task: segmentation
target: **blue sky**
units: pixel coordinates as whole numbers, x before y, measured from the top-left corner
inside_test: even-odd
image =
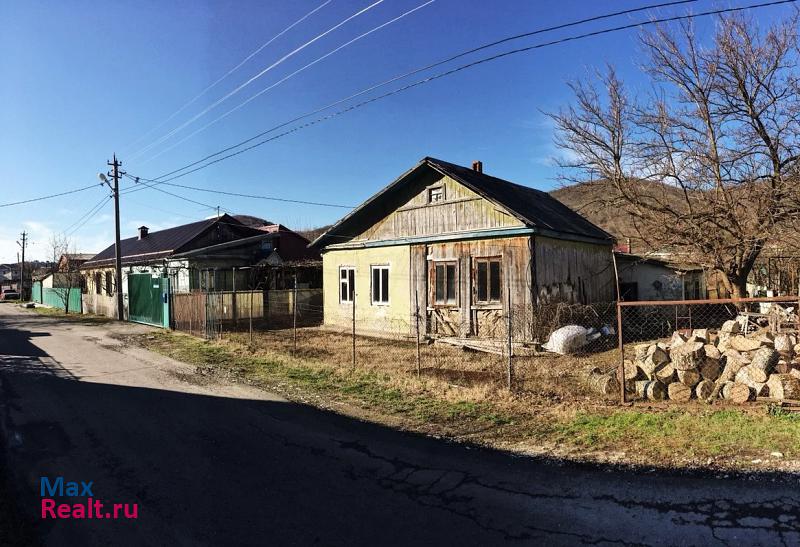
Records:
[[[299,52],[160,145],[136,156],[136,152],[205,108],[289,52],[376,0],[334,0],[278,39],[207,94],[154,133],[149,131],[258,47],[324,1],[235,1],[0,2],[0,204],[93,184],[115,151],[129,174],[154,177],[391,76],[505,36],[649,3],[644,1],[518,0],[477,1],[439,0],[357,42],[267,92],[218,123],[151,160],[154,155],[281,78],[362,33],[421,4],[425,0],[387,0]],[[552,129],[542,111],[551,111],[571,100],[566,82],[611,62],[629,86],[644,88],[636,32],[632,30],[514,56],[439,80],[308,128],[176,181],[200,187],[347,205],[358,204],[427,155],[466,165],[479,158],[488,173],[545,190],[557,186]],[[16,261],[18,234],[25,228],[31,235],[30,257],[47,259],[49,235],[64,230],[108,193],[99,187],[72,196],[0,209],[0,262]],[[128,238],[142,223],[155,230],[207,217],[214,211],[149,189],[121,196],[122,234]],[[199,202],[303,229],[336,221],[346,210],[231,197],[167,188]],[[77,251],[98,251],[113,241],[113,209],[110,203],[71,236]],[[644,13],[525,39],[491,50],[500,51],[567,35],[647,18]],[[753,15],[764,22],[787,13],[788,7],[762,9]],[[691,9],[698,11],[749,2],[716,2],[700,0]],[[652,15],[685,12],[687,6],[656,11]],[[713,21],[698,23],[700,31],[709,34]]]

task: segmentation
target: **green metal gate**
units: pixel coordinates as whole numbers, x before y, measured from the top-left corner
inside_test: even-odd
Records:
[[[169,279],[165,277],[154,277],[151,273],[128,274],[129,316],[129,321],[143,323],[160,327],[169,328]]]

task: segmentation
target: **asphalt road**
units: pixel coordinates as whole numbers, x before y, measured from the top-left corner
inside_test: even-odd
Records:
[[[108,332],[147,330],[135,325],[100,326],[71,323],[33,315],[7,303],[0,308],[0,412],[8,459],[21,506],[35,519],[44,542],[53,545],[491,545],[501,544],[590,545],[796,545],[800,544],[800,497],[798,480],[723,480],[672,476],[549,463],[400,432],[283,400],[279,396],[240,386],[198,386],[179,379],[187,366],[142,350],[121,347]],[[109,503],[138,503],[137,520],[41,520],[39,486],[42,475],[92,483],[94,497]]]

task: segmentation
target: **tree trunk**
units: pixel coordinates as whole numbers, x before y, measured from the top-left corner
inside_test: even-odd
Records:
[[[743,275],[729,275],[728,278],[730,285],[731,294],[732,298],[745,298],[748,296],[746,287],[749,270]]]

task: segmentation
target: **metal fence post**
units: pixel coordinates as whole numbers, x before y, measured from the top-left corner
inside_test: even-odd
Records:
[[[420,340],[419,309],[418,298],[418,294],[415,289],[415,314],[416,336],[416,361],[417,377],[420,378],[421,374],[421,359]]]
[[[618,340],[618,344],[620,352],[620,359],[618,372],[619,378],[620,400],[622,405],[626,403],[625,378],[625,358],[623,336],[622,305],[618,298],[617,305],[617,320]]]
[[[232,267],[232,313],[234,324],[238,332],[238,312],[237,305],[238,307],[236,288],[236,267]]]
[[[253,312],[253,292],[252,288],[250,291],[249,306],[249,340],[251,345],[253,342],[253,324],[252,320]]]
[[[511,289],[509,285],[508,291],[507,306],[507,349],[508,353],[507,360],[507,387],[509,391],[512,390],[513,380],[513,353],[512,330],[513,325],[512,320],[512,308]]]
[[[297,298],[298,294],[297,289],[297,276],[295,273],[294,277],[293,298],[293,353],[296,354],[297,348],[297,309],[298,305]]]
[[[356,364],[356,294],[353,290],[352,303],[351,301],[352,307],[352,364],[354,368]]]

